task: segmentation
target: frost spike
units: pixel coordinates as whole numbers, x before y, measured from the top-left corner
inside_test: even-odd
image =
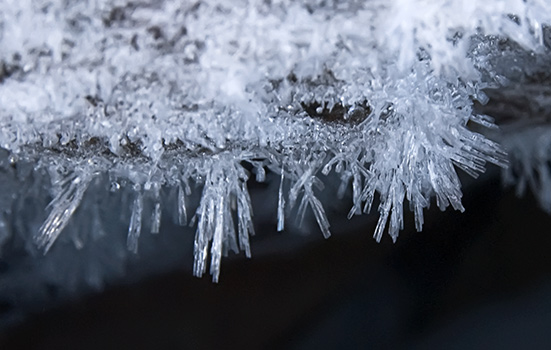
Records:
[[[241,190],[238,195],[237,201],[238,206],[237,210],[238,216],[238,222],[239,240],[240,248],[245,251],[246,256],[249,258],[251,257],[250,245],[249,240],[249,235],[254,235],[254,228],[252,220],[251,222],[252,212],[252,206],[250,201],[250,197],[245,183],[241,183]]]
[[[39,230],[37,241],[39,247],[44,249],[45,255],[49,250],[61,232],[67,225],[72,215],[79,205],[85,192],[93,176],[79,175],[72,174],[61,181],[61,190],[58,195],[54,198],[48,206],[52,208],[48,217],[42,225]]]
[[[162,212],[161,208],[161,204],[158,200],[154,203],[154,207],[152,212],[151,225],[151,233],[153,234],[157,234],[160,232],[161,218]]]
[[[387,223],[391,205],[390,206],[390,202],[387,198],[384,203],[381,203],[379,210],[379,214],[380,214],[378,222],[373,236],[377,242],[380,242],[383,234],[384,229]]]
[[[221,195],[217,204],[215,222],[215,226],[213,240],[211,250],[211,259],[210,272],[213,277],[213,282],[218,282],[220,271],[220,266],[222,254],[222,242],[224,230],[225,222],[224,218],[225,214],[225,198]]]
[[[311,192],[308,196],[310,205],[314,213],[317,222],[323,234],[324,238],[328,239],[331,235],[329,228],[330,228],[330,225],[322,205],[320,201]]]
[[[279,232],[284,230],[284,223],[285,219],[284,214],[285,200],[283,194],[284,173],[284,169],[282,167],[281,172],[281,176],[279,188],[278,193],[278,199],[277,220],[277,231]]]
[[[136,254],[138,250],[138,242],[141,231],[142,222],[143,202],[143,196],[142,192],[138,190],[132,206],[132,210],[128,232],[127,241],[127,248],[132,252]]]
[[[185,200],[186,194],[181,184],[178,187],[177,199],[178,213],[178,221],[179,225],[184,226],[186,225],[188,220],[187,217],[187,213],[186,202]]]
[[[214,282],[218,281],[220,272],[221,258],[230,250],[238,251],[238,246],[245,251],[246,256],[250,256],[249,235],[254,235],[254,229],[252,221],[252,208],[246,183],[248,176],[244,168],[232,158],[232,154],[227,157],[219,158],[207,165],[209,168],[205,177],[202,196],[197,213],[198,224],[195,238],[194,255],[194,275],[200,278],[206,270],[206,264],[210,245],[210,271]],[[233,215],[236,211],[238,232],[236,234]]]

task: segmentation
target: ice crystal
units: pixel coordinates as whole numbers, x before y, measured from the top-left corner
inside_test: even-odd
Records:
[[[310,210],[325,237],[330,236],[330,223],[322,202],[326,174],[340,178],[340,191],[323,197],[342,196],[351,187],[352,205],[349,216],[369,212],[377,197],[379,218],[373,237],[379,242],[386,229],[394,241],[403,227],[405,204],[413,211],[417,229],[422,230],[424,212],[435,196],[437,207],[463,210],[461,186],[455,168],[477,177],[488,162],[506,167],[506,155],[499,145],[471,128],[474,123],[489,129],[495,128],[493,118],[472,109],[474,101],[484,104],[489,100],[483,89],[508,84],[515,72],[503,72],[506,49],[492,46],[493,40],[507,40],[537,58],[548,54],[551,7],[546,1],[408,1],[259,1],[253,0],[181,2],[177,1],[133,2],[102,0],[81,2],[19,0],[0,3],[0,145],[11,154],[14,164],[36,163],[36,171],[47,169],[53,184],[49,215],[34,239],[47,252],[69,222],[93,181],[108,181],[115,192],[122,186],[131,190],[120,200],[130,208],[127,247],[136,254],[145,225],[155,234],[161,231],[162,214],[171,210],[179,223],[195,225],[194,274],[200,276],[209,268],[215,282],[219,279],[221,257],[231,250],[251,255],[249,239],[254,232],[253,213],[248,187],[251,171],[261,183],[269,172],[278,175],[280,181],[277,203],[277,230],[284,230],[287,216],[295,216],[301,223]],[[194,187],[202,193],[197,205],[190,197]],[[521,58],[517,65],[526,70],[529,58]]]

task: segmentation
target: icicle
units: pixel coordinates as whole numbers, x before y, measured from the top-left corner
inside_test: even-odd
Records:
[[[179,185],[178,188],[178,195],[177,193],[178,199],[177,203],[178,209],[178,219],[179,225],[184,226],[186,225],[188,220],[187,217],[187,212],[186,203],[185,199],[186,195],[183,188],[182,189],[182,185]]]
[[[61,184],[61,190],[49,205],[52,209],[48,217],[40,228],[36,240],[40,248],[43,248],[45,254],[49,250],[61,232],[67,225],[72,215],[79,205],[86,190],[89,184],[92,179],[92,175],[75,175],[73,174],[63,180]]]
[[[495,123],[495,119],[487,115],[479,114],[472,114],[470,118],[472,121],[489,129],[498,129],[498,127]]]
[[[225,200],[224,207],[224,228],[222,242],[222,256],[228,256],[230,250],[237,254],[239,253],[239,249],[237,241],[237,236],[234,222],[232,212],[237,210],[236,197],[237,193],[230,193],[229,190],[225,196],[224,195]]]
[[[158,234],[160,231],[162,211],[161,201],[160,194],[161,184],[157,182],[152,184],[153,198],[153,209],[151,215],[151,234]]]
[[[198,218],[197,230],[194,243],[194,275],[198,277],[202,276],[206,269],[206,261],[208,253],[208,246],[212,233],[212,227],[214,223],[211,217],[214,212],[214,203],[208,192],[209,178],[207,178],[207,182],[203,191],[203,195],[201,201],[197,214]]]
[[[213,277],[213,282],[218,282],[220,271],[220,266],[222,254],[222,249],[225,220],[224,221],[225,209],[225,198],[220,195],[218,203],[216,208],[215,227],[212,245],[211,250],[211,259],[210,272]]]
[[[329,228],[330,228],[330,225],[322,205],[320,201],[311,192],[308,196],[310,205],[314,213],[317,222],[323,234],[324,238],[328,239],[331,235]]]
[[[105,236],[105,232],[101,218],[100,213],[100,206],[96,204],[93,208],[92,224],[91,235],[94,240],[98,239]]]
[[[389,234],[394,242],[396,242],[400,230],[403,229],[403,199],[404,197],[402,185],[396,181],[393,181],[390,191],[391,192],[389,197],[392,202],[392,208],[390,217]]]
[[[423,230],[422,229],[424,221],[423,207],[420,205],[416,203],[414,206],[414,213],[416,230],[419,232]]]
[[[266,172],[262,164],[259,164],[255,167],[256,171],[256,181],[260,183],[264,182],[266,177]]]
[[[301,185],[304,193],[297,211],[297,221],[300,227],[304,219],[307,207],[309,205],[313,212],[317,222],[325,238],[330,237],[329,223],[322,205],[320,201],[316,198],[312,188],[317,178],[311,174],[310,170],[305,173],[293,187],[294,195],[295,199],[291,202],[295,201],[301,188],[297,185]],[[305,175],[309,175],[306,178]]]
[[[379,219],[373,236],[377,242],[380,242],[386,225],[387,223],[391,205],[390,206],[390,202],[389,198],[386,198],[384,202],[380,204],[379,213]]]
[[[237,198],[238,206],[237,210],[238,214],[238,222],[239,240],[240,248],[245,251],[246,256],[249,258],[251,257],[251,253],[249,239],[249,235],[255,235],[252,219],[252,206],[250,201],[250,197],[245,183],[243,182],[241,185],[241,190],[238,194]]]
[[[361,215],[361,203],[362,205],[361,196],[362,189],[361,186],[361,174],[359,170],[356,166],[352,166],[353,175],[352,185],[353,195],[353,205],[348,215],[348,219],[351,219],[353,215]]]
[[[278,232],[283,231],[284,227],[284,221],[285,219],[284,214],[285,200],[283,194],[284,173],[285,173],[283,168],[282,166],[281,172],[281,176],[279,188],[278,193],[278,199],[277,220],[277,230]]]
[[[160,233],[161,217],[161,212],[162,212],[161,208],[161,204],[158,200],[154,203],[154,207],[152,212],[151,225],[151,233],[156,234]]]
[[[138,190],[135,198],[133,203],[131,217],[128,232],[127,241],[127,245],[128,249],[134,253],[137,253],[138,249],[138,242],[141,231],[142,222],[143,200],[143,196],[142,191]]]
[[[0,216],[0,247],[10,238],[12,233],[4,214],[5,213],[1,213]]]
[[[308,181],[312,181],[311,176],[312,178],[312,169],[307,169],[295,183],[291,188],[289,191],[289,195],[290,203],[291,207],[293,207],[296,200],[300,191],[305,185]]]

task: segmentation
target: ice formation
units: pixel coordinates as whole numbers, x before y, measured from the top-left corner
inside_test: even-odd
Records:
[[[313,215],[325,237],[330,236],[330,225],[321,196],[327,174],[341,180],[340,190],[324,197],[342,197],[350,187],[352,202],[349,216],[369,212],[373,203],[378,203],[379,219],[373,236],[380,241],[386,229],[394,241],[403,227],[404,205],[413,210],[417,229],[422,230],[424,211],[435,196],[437,207],[463,210],[461,186],[455,168],[474,176],[484,171],[487,162],[507,167],[505,149],[473,129],[473,123],[496,133],[493,118],[474,109],[474,103],[485,105],[489,98],[484,90],[506,86],[518,76],[530,76],[530,57],[549,57],[551,4],[544,0],[366,1],[315,0],[151,1],[90,0],[86,1],[4,0],[0,5],[0,145],[7,153],[12,166],[30,164],[34,170],[24,174],[45,173],[51,181],[50,215],[35,232],[34,241],[46,252],[70,223],[79,205],[85,205],[89,225],[102,226],[97,210],[103,201],[88,199],[88,192],[109,191],[98,182],[110,184],[111,192],[125,186],[127,193],[115,198],[130,209],[127,248],[136,253],[142,231],[161,232],[161,214],[171,212],[182,225],[195,225],[194,274],[201,277],[209,268],[215,282],[219,278],[221,257],[230,250],[252,253],[248,237],[254,233],[253,212],[248,190],[251,174],[261,183],[269,172],[280,180],[277,202],[277,229],[283,230],[289,218]],[[526,173],[520,183],[548,191],[540,198],[549,211],[551,178],[547,167],[536,181]],[[494,45],[499,39],[513,44],[527,57],[503,62],[509,51]],[[542,129],[537,148],[548,163],[549,131]],[[2,220],[0,241],[6,241],[20,227]],[[514,138],[508,138],[514,154]]]

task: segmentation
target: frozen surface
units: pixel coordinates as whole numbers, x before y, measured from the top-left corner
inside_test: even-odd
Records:
[[[526,95],[521,87],[535,78],[534,90],[544,114],[550,105],[545,80],[538,72],[549,72],[551,5],[546,1],[384,1],[167,1],[145,2],[105,1],[6,1],[0,2],[0,145],[3,149],[3,168],[7,183],[22,187],[2,200],[0,240],[6,252],[15,236],[22,237],[27,252],[55,250],[56,241],[66,234],[81,253],[87,249],[86,241],[101,237],[116,212],[126,220],[128,237],[105,240],[105,258],[114,260],[74,273],[99,285],[111,269],[123,265],[128,253],[142,252],[145,231],[163,234],[163,216],[171,213],[176,223],[195,227],[193,274],[200,276],[209,271],[217,282],[222,257],[231,250],[251,255],[250,235],[254,234],[253,209],[248,188],[252,181],[263,182],[269,173],[280,183],[270,187],[278,231],[288,227],[288,222],[315,220],[325,238],[330,235],[330,222],[324,206],[351,191],[350,216],[370,212],[373,202],[379,215],[373,238],[380,240],[386,231],[394,241],[403,227],[404,207],[412,210],[418,231],[423,227],[423,212],[435,197],[437,207],[463,210],[461,186],[456,168],[475,176],[484,171],[487,162],[507,167],[506,150],[479,132],[499,134],[492,117],[473,109],[474,103],[485,105],[489,98],[483,90],[508,88],[515,98]],[[547,169],[538,172],[548,177],[530,178],[532,168],[524,168],[519,187],[526,181],[535,190],[548,189],[539,199],[549,211],[549,130],[537,128],[534,146]],[[522,135],[513,132],[506,143],[513,154],[535,153],[514,143]],[[23,222],[18,207],[37,213],[44,223]],[[339,179],[341,186],[327,186],[327,178]],[[514,123],[526,117],[514,114],[507,122]],[[49,201],[48,216],[42,214]]]

